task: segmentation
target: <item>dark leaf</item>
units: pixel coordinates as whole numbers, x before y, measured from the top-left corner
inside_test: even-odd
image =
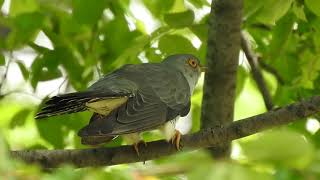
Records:
[[[0,66],[4,66],[5,64],[5,58],[3,53],[0,53]]]
[[[73,3],[73,15],[74,17],[79,23],[84,24],[95,24],[101,16],[103,11],[106,6],[106,0],[93,0],[89,1],[83,0],[74,0]]]
[[[31,111],[30,109],[23,109],[19,111],[13,116],[13,117],[10,122],[10,125],[9,125],[11,129],[16,128],[14,127],[19,127],[25,124],[25,122],[29,115]]]
[[[16,16],[12,19],[13,23],[13,27],[8,37],[8,44],[9,48],[13,48],[18,47],[23,43],[27,43],[35,38],[38,32],[43,25],[45,18],[43,14],[36,12],[32,13],[26,13],[20,14]]]
[[[17,61],[17,63],[23,76],[25,80],[28,80],[29,78],[29,71],[23,62],[19,61]]]

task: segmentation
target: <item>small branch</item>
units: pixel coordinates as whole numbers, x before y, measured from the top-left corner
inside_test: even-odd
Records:
[[[274,75],[278,82],[282,85],[285,83],[283,79],[276,69],[275,69],[271,66],[267,64],[263,61],[262,61],[260,57],[258,57],[258,61],[262,68],[268,72]]]
[[[273,108],[273,105],[271,96],[267,87],[264,79],[260,69],[258,61],[258,57],[252,50],[249,42],[245,36],[243,32],[241,34],[241,46],[251,67],[251,71],[254,79],[255,80],[260,91],[262,95],[267,109],[270,110]]]
[[[138,162],[159,158],[159,157],[171,155],[177,152],[176,148],[171,144],[163,140],[158,141],[149,142],[146,147],[142,144],[139,148],[140,152],[140,156],[137,156],[132,146],[123,146],[111,148],[76,149],[72,150],[32,150],[10,151],[12,157],[21,159],[29,163],[37,163],[46,168],[52,168],[67,163],[73,164],[77,167],[98,166],[114,165],[118,164]],[[189,150],[217,146],[229,141],[237,139],[274,127],[280,126],[314,114],[320,111],[320,96],[315,96],[310,99],[292,104],[285,107],[272,110],[266,113],[255,116],[234,122],[227,127],[217,128],[209,128],[193,134],[182,136],[181,142],[182,146],[182,150]]]
[[[5,71],[1,79],[0,86],[0,96],[2,97],[1,93],[2,89],[3,86],[7,78],[7,76],[9,68],[10,65],[13,57],[12,56],[12,52],[10,52],[9,59],[7,65],[5,69]]]

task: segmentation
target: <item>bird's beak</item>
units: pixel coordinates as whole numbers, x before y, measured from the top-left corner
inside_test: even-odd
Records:
[[[200,65],[200,71],[203,72],[207,72],[208,68],[204,66]]]

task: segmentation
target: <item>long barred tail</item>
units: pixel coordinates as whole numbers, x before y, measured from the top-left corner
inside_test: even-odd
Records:
[[[86,103],[86,102],[112,96],[115,96],[108,93],[101,93],[93,92],[87,91],[89,92],[79,92],[66,94],[55,96],[48,100],[45,104],[41,111],[36,114],[35,118],[38,119],[54,116],[58,115],[67,114],[84,111],[85,110],[87,110]]]

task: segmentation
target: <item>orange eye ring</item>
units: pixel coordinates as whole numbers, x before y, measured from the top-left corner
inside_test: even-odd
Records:
[[[191,58],[191,59],[188,60],[188,63],[191,67],[196,68],[198,65],[196,61],[197,60],[195,60]]]

